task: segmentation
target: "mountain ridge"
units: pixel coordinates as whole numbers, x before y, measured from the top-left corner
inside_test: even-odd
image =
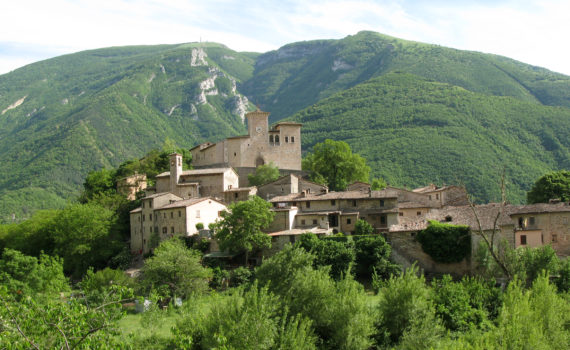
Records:
[[[245,133],[243,113],[254,108],[254,104],[271,113],[271,121],[302,118],[313,108],[319,109],[338,122],[334,115],[344,115],[351,131],[355,125],[370,124],[365,133],[384,132],[369,117],[343,111],[329,113],[322,103],[331,104],[331,109],[351,106],[356,112],[364,109],[381,110],[387,115],[398,115],[399,102],[411,97],[402,90],[394,96],[390,83],[395,84],[394,74],[410,74],[409,80],[426,88],[426,99],[410,84],[406,89],[414,91],[413,104],[405,107],[423,113],[430,108],[442,117],[431,120],[446,126],[454,120],[453,110],[467,120],[473,119],[473,114],[494,106],[486,112],[505,123],[493,126],[508,134],[507,122],[521,113],[528,125],[518,126],[540,135],[530,139],[533,152],[547,152],[544,161],[530,161],[531,174],[569,166],[566,141],[566,112],[570,106],[570,77],[500,56],[453,49],[400,39],[377,33],[364,31],[344,38],[292,43],[267,53],[237,52],[217,43],[191,43],[167,45],[115,47],[85,51],[35,63],[0,76],[0,156],[0,218],[14,212],[20,216],[39,208],[60,207],[75,196],[87,172],[102,167],[112,167],[129,158],[140,157],[152,148],[160,147],[167,137],[179,145],[188,148],[205,141],[218,141],[226,137]],[[389,162],[393,175],[381,169],[374,174],[387,177],[393,184],[408,185],[430,182],[452,181],[446,172],[437,172],[434,166],[423,164],[429,171],[415,169],[412,163],[397,166]],[[327,134],[343,139],[322,120],[320,129],[309,121],[303,131],[303,146],[306,151]],[[449,105],[444,108],[430,99],[435,83],[448,84]],[[380,166],[376,153],[382,151],[380,142],[369,149],[362,148],[357,138],[345,137],[355,150],[364,150],[373,165]],[[372,85],[375,92],[369,95],[372,105],[359,99],[361,106],[353,106],[351,101],[339,102],[339,96],[349,97],[354,91],[369,92]],[[373,98],[386,88],[395,102],[390,110],[376,105]],[[529,187],[530,174],[513,185],[514,198],[520,201],[525,188]],[[412,145],[417,141],[406,136],[403,124],[392,131]],[[542,120],[541,114],[549,116],[544,126],[534,126],[529,110]],[[472,114],[460,109],[478,99],[484,108],[473,106]],[[491,184],[487,189],[477,193],[484,201],[492,198]],[[489,144],[496,143],[491,134],[476,129]],[[504,103],[510,108],[501,108],[495,97],[508,96]],[[471,131],[462,124],[460,129],[466,138],[472,138]],[[561,106],[561,113],[535,106]],[[488,152],[510,152],[502,146]],[[559,128],[552,127],[552,118],[558,118]],[[455,93],[455,89],[472,93],[477,95]]]

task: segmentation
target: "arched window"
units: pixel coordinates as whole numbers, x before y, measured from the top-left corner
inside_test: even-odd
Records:
[[[262,157],[258,157],[255,162],[255,166],[257,167],[261,165],[264,165],[265,163]]]
[[[273,135],[270,135],[269,137],[269,141],[270,143],[274,143],[274,139]]]
[[[279,145],[280,140],[279,142],[279,136],[277,135],[275,135],[275,144],[278,145]]]

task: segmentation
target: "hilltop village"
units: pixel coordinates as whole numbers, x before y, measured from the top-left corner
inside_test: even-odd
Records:
[[[146,190],[140,207],[130,212],[131,252],[143,256],[151,251],[151,236],[158,236],[162,240],[179,235],[211,238],[208,226],[220,218],[220,214],[233,202],[246,200],[251,196],[256,195],[270,202],[275,215],[273,221],[266,231],[272,238],[272,247],[253,259],[270,256],[308,231],[317,235],[354,234],[357,220],[366,220],[378,234],[383,234],[392,246],[394,259],[405,266],[415,262],[426,271],[461,274],[474,271],[474,260],[451,264],[436,264],[421,248],[415,237],[417,232],[426,228],[431,220],[457,225],[468,225],[471,231],[472,256],[481,237],[474,232],[493,233],[494,240],[507,242],[511,247],[535,247],[550,244],[559,256],[570,256],[570,207],[568,203],[552,201],[548,204],[513,205],[494,203],[472,206],[463,187],[448,185],[439,187],[432,184],[411,190],[388,186],[381,190],[372,190],[370,184],[361,182],[351,183],[344,192],[329,191],[327,187],[307,180],[307,174],[301,170],[301,123],[280,122],[270,128],[268,122],[269,113],[257,110],[246,114],[249,135],[231,137],[217,143],[203,143],[191,149],[193,170],[182,170],[182,155],[175,153],[170,155],[170,171],[157,175],[155,187],[146,188],[145,175],[135,175],[124,180],[121,186],[133,196],[139,190]],[[253,173],[258,166],[271,163],[278,167],[281,177],[274,181],[257,187],[249,186],[247,175]],[[218,249],[213,241],[209,250],[214,254]]]

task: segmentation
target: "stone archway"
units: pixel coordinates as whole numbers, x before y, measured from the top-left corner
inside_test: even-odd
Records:
[[[264,159],[260,156],[258,156],[255,162],[255,166],[257,167],[261,165],[264,165],[265,163]]]

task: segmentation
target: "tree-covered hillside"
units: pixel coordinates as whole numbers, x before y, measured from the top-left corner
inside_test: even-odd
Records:
[[[264,54],[236,52],[216,43],[120,47],[87,51],[38,62],[0,76],[0,222],[15,212],[20,219],[35,209],[60,207],[77,196],[81,183],[90,170],[115,166],[127,159],[140,157],[169,138],[179,146],[189,148],[203,141],[217,141],[226,137],[245,133],[242,117],[254,104],[271,113],[271,121],[287,118],[309,107],[295,118],[307,123],[303,129],[304,148],[328,138],[345,141],[369,160],[374,177],[380,175],[394,184],[405,185],[465,181],[484,201],[494,198],[499,170],[475,164],[505,164],[510,174],[512,192],[515,200],[522,200],[532,181],[547,171],[568,168],[567,126],[570,104],[570,77],[498,56],[458,50],[403,40],[371,32],[361,32],[339,40],[324,40],[294,43]],[[340,124],[347,125],[346,131],[336,127]],[[314,124],[307,115],[320,121]]]
[[[348,142],[354,151],[366,158],[374,176],[381,176],[393,185],[413,187],[431,183],[463,184],[481,201],[500,199],[500,177],[504,166],[506,171],[508,199],[516,203],[524,202],[527,191],[535,180],[552,168],[570,168],[570,108],[545,106],[531,102],[524,102],[512,97],[498,97],[468,91],[460,87],[433,81],[406,73],[392,73],[373,79],[325,99],[290,118],[303,124],[303,149],[310,151],[313,145],[328,138]]]
[[[264,54],[257,58],[253,77],[244,83],[243,90],[246,95],[255,97],[255,103],[260,105],[262,109],[271,111],[273,120],[279,120],[313,104],[322,99],[372,78],[396,71],[403,71],[437,81],[453,84],[471,91],[500,96],[512,96],[521,100],[550,105],[570,106],[570,77],[499,56],[459,50],[433,45],[403,40],[372,32],[361,32],[339,40],[325,40],[294,43]]]
[[[115,166],[126,159],[141,156],[150,149],[161,145],[167,137],[188,148],[199,142],[218,139],[245,132],[241,117],[250,106],[247,100],[235,90],[237,82],[252,77],[254,54],[241,54],[216,44],[186,44],[145,47],[126,47],[95,50],[64,56],[30,65],[0,77],[0,174],[0,216],[5,218],[8,213],[26,216],[28,209],[61,207],[66,199],[75,196],[87,172],[98,168]]]

